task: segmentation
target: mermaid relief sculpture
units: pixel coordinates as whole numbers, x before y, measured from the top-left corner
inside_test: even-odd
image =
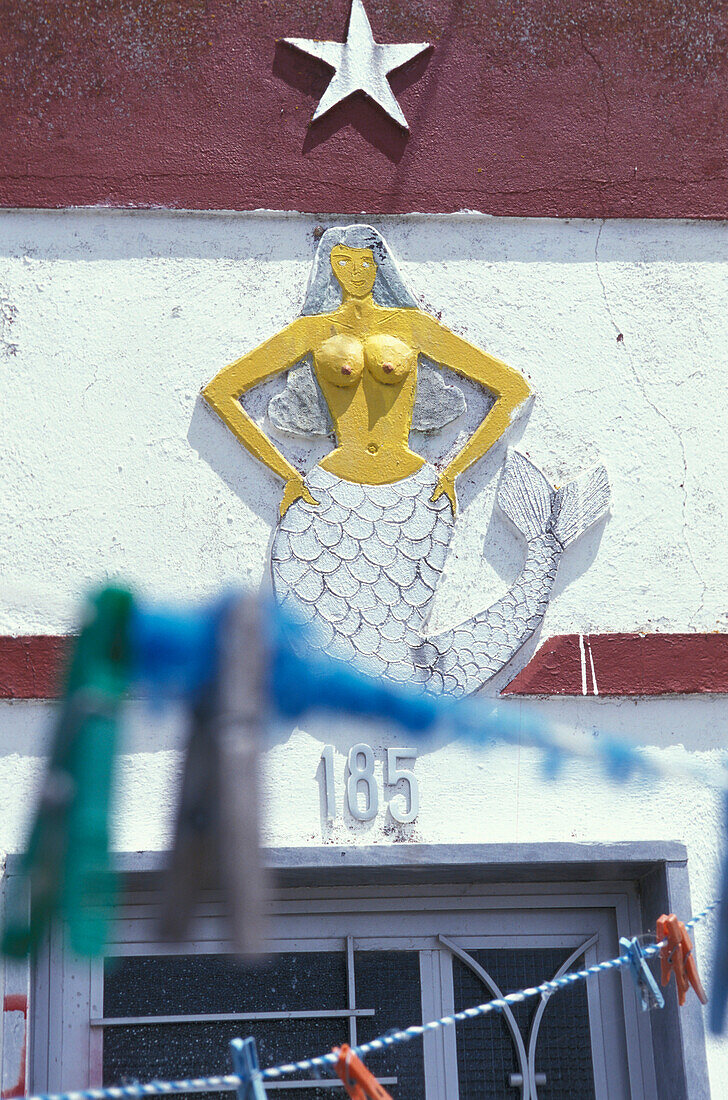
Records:
[[[461,625],[435,635],[428,633],[428,618],[449,545],[457,507],[456,480],[501,437],[530,393],[522,375],[459,337],[419,308],[406,286],[382,237],[369,225],[330,228],[319,241],[301,316],[273,337],[220,372],[203,390],[204,398],[246,448],[286,482],[271,557],[275,597],[317,626],[315,636],[327,652],[399,681],[419,683],[431,690],[457,695],[474,692],[509,661],[542,621],[562,550],[608,509],[609,487],[603,466],[557,490],[527,458],[511,450],[498,488],[498,504],[527,542],[524,569],[505,596]],[[431,361],[481,385],[494,400],[468,440],[440,473],[409,447],[411,426],[438,427],[457,415],[464,405],[460,391],[444,386],[427,361]],[[270,401],[269,418],[283,429],[335,434],[336,447],[305,476],[293,466],[243,408],[240,398],[253,387],[281,372],[289,372],[286,390]]]

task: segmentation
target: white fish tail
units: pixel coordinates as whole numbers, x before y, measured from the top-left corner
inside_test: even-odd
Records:
[[[466,694],[477,690],[509,661],[540,625],[546,609],[562,550],[606,513],[609,505],[609,484],[606,471],[602,465],[558,489],[554,488],[539,469],[520,452],[510,451],[497,493],[497,504],[527,541],[527,554],[523,570],[506,594],[488,608],[460,626],[428,639],[415,663],[430,668],[431,683],[454,694]]]
[[[554,505],[553,532],[562,546],[566,547],[607,513],[610,501],[610,487],[607,472],[604,466],[600,465],[591,471],[568,483],[556,491]]]
[[[527,542],[545,533],[550,527],[555,494],[555,490],[540,470],[528,459],[517,451],[510,450],[506,461],[498,490],[497,499],[499,507],[521,533]]]
[[[500,508],[528,542],[551,531],[562,547],[566,547],[603,516],[609,508],[610,490],[606,469],[601,466],[555,490],[537,466],[517,451],[510,451],[504,469],[497,497]]]

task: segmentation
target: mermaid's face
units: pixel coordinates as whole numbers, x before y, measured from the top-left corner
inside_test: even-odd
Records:
[[[331,251],[331,263],[334,274],[346,295],[357,298],[363,298],[371,294],[376,276],[377,266],[371,249],[361,248],[353,248],[343,245],[335,245]]]

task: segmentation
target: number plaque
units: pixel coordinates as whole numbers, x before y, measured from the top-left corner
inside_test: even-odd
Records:
[[[419,792],[417,779],[411,764],[417,757],[417,749],[409,747],[386,748],[384,759],[384,786],[382,802],[394,821],[401,824],[409,824],[415,820],[419,811]],[[344,813],[348,812],[354,820],[363,822],[375,820],[380,810],[380,793],[375,774],[375,752],[367,743],[356,743],[350,750],[347,757],[344,787]],[[322,779],[326,817],[331,820],[337,816],[336,790],[334,775],[334,746],[326,745],[322,752]]]

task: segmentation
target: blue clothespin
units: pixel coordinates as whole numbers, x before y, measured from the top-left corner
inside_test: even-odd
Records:
[[[234,1071],[241,1079],[241,1083],[237,1090],[239,1100],[266,1100],[266,1095],[259,1064],[255,1039],[251,1036],[244,1039],[238,1038],[231,1040],[230,1045]]]
[[[641,1002],[642,1010],[647,1011],[653,1008],[663,1008],[665,1003],[659,986],[647,962],[647,958],[637,936],[631,940],[624,938],[620,938],[620,946],[624,949],[630,960],[630,971],[637,987]]]

